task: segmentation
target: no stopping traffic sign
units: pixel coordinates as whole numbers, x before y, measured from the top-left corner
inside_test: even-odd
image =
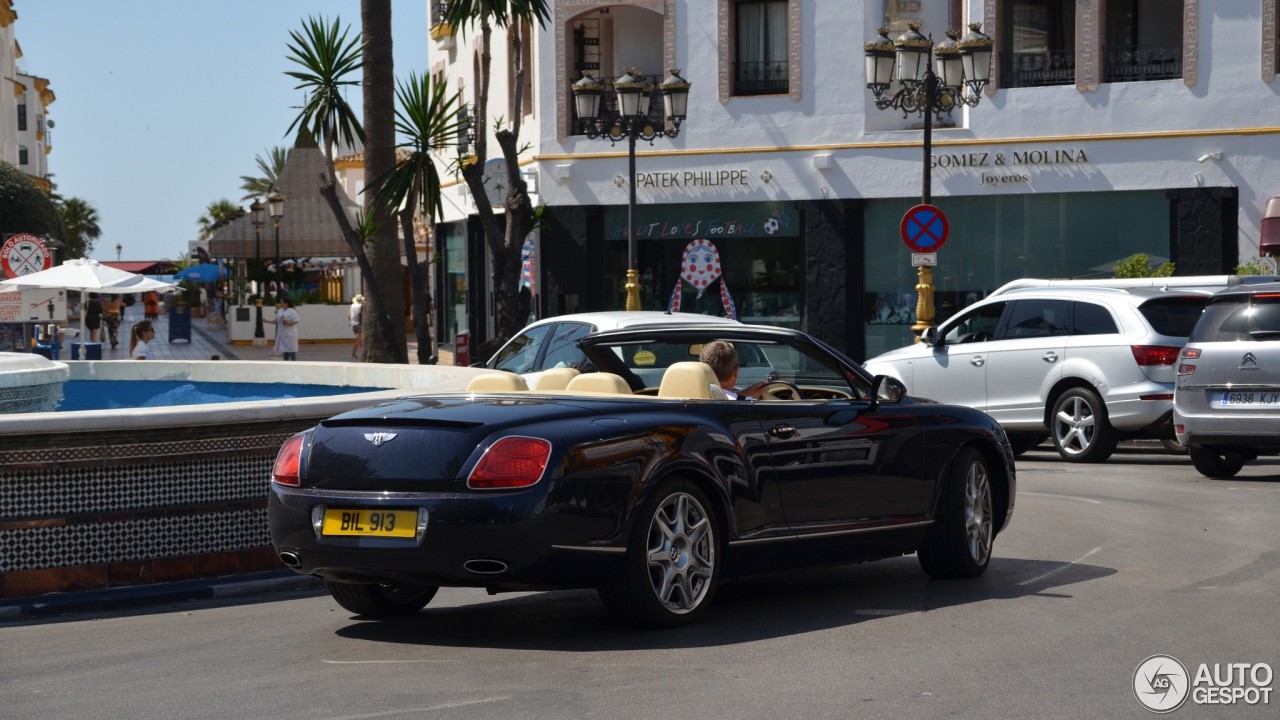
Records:
[[[917,253],[934,253],[945,244],[949,233],[949,223],[944,213],[938,207],[928,204],[921,204],[913,207],[905,213],[901,222],[901,236],[906,245]]]

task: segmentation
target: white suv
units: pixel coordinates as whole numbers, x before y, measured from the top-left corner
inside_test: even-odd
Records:
[[[869,372],[892,376],[904,382],[911,394],[985,410],[1007,430],[1016,453],[1022,453],[1050,435],[1061,458],[1075,462],[1101,462],[1109,457],[1120,439],[1139,438],[1172,439],[1174,364],[1211,293],[1200,288],[1032,287],[1006,290],[975,303],[938,327],[926,330],[919,343],[882,354],[864,363]]]

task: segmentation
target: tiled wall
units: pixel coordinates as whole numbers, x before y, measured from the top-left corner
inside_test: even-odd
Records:
[[[270,545],[266,519],[266,497],[270,471],[278,448],[290,434],[313,424],[318,417],[285,421],[124,431],[102,427],[86,432],[23,437],[0,436],[0,598],[28,596],[52,592],[89,590],[259,571],[281,567]]]

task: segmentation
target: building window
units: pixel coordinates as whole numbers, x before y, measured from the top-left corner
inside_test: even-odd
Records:
[[[789,55],[788,2],[784,0],[743,0],[735,4],[735,32],[734,95],[782,94],[789,91]]]
[[[17,130],[21,132],[28,130],[28,120],[27,105],[25,103],[17,105]]]
[[[1002,44],[1005,49],[1001,54],[1001,78],[1003,87],[1026,87],[1074,84],[1076,71],[1075,32],[1075,0],[1015,0],[1003,4],[1004,15]]]
[[[1106,48],[1103,80],[1107,82],[1125,82],[1182,78],[1182,12],[1170,12],[1166,3],[1155,0],[1107,0],[1105,11]]]
[[[19,165],[29,165],[29,155],[28,150],[26,146],[19,146],[18,157],[19,161]]]

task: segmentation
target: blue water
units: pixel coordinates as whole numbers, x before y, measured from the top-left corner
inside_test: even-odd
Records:
[[[376,391],[386,388],[318,385],[309,384],[118,380],[73,380],[65,383],[63,390],[64,398],[56,410],[69,411],[178,406],[246,401],[276,400],[320,396],[329,396]]]

